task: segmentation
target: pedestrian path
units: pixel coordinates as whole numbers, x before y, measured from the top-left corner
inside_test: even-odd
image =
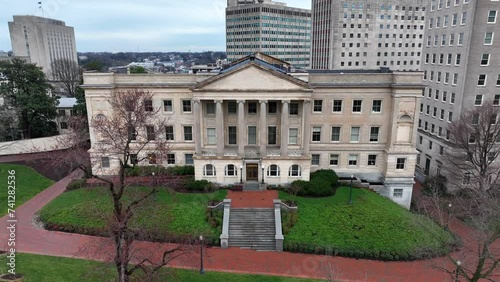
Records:
[[[231,208],[274,208],[273,200],[278,199],[278,195],[277,191],[273,190],[268,190],[264,191],[228,191],[226,199],[231,199]]]

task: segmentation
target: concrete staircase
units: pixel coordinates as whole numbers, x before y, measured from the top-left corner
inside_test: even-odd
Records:
[[[260,191],[260,186],[259,182],[245,182],[244,186],[243,191]]]
[[[276,250],[275,230],[275,222],[274,209],[270,208],[231,208],[229,219],[229,236],[228,247],[238,247],[266,251],[272,251]]]

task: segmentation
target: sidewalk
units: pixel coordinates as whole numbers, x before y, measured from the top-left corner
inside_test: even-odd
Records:
[[[215,248],[207,248],[205,258],[205,270],[210,271],[225,271],[241,273],[318,278],[325,278],[325,269],[334,267],[339,270],[338,280],[345,281],[426,281],[450,281],[450,277],[432,267],[450,265],[445,258],[411,262],[385,262],[303,254],[268,252],[261,252],[236,248],[225,249]],[[31,222],[32,216],[41,208],[64,191],[65,187],[79,173],[72,173],[20,207],[16,211],[18,221],[16,242],[18,252],[106,261],[113,252],[113,244],[110,239],[74,234],[48,231],[35,228]],[[192,252],[176,259],[170,265],[174,267],[199,269],[199,257],[195,246]],[[175,245],[146,242],[137,242],[137,247],[143,251],[152,254],[160,252]],[[468,227],[457,221],[452,221],[449,227],[460,235],[466,237],[464,241],[473,241],[469,234],[473,233]],[[1,242],[0,249],[7,250],[6,238],[7,240],[6,217],[0,219],[0,238]],[[229,194],[236,203],[240,200],[242,204],[246,200],[236,192]],[[252,195],[259,206],[261,201],[267,202],[271,197],[265,197]],[[452,255],[456,256],[473,251],[466,247],[461,252]],[[471,260],[465,259],[463,263],[468,264]]]

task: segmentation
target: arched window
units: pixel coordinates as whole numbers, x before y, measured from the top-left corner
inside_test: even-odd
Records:
[[[301,175],[301,167],[298,165],[292,165],[289,170],[289,176],[296,177],[302,176]]]
[[[208,164],[204,166],[204,176],[216,176],[216,170],[214,166],[210,164]]]
[[[230,164],[225,167],[225,175],[228,176],[237,176],[237,169],[235,165],[231,164]]]
[[[278,166],[273,164],[268,167],[267,176],[280,176],[280,170]]]

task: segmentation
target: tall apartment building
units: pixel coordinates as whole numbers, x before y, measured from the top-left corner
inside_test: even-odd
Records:
[[[289,7],[284,3],[267,0],[228,0],[228,6],[226,9],[226,43],[228,60],[233,61],[256,52],[263,52],[290,63],[295,67],[304,68],[309,67],[310,63],[311,29],[311,10]]]
[[[420,70],[425,27],[426,0],[364,0],[360,1],[312,0],[312,46],[311,69],[373,69],[383,67],[387,67],[394,70]]]
[[[440,174],[442,163],[440,159],[446,149],[449,138],[447,127],[452,121],[460,117],[463,112],[476,106],[480,106],[486,101],[493,101],[494,105],[500,106],[500,25],[498,21],[498,14],[500,10],[500,2],[496,0],[471,1],[467,0],[431,0],[428,6],[428,22],[422,68],[425,72],[424,79],[428,83],[428,87],[423,94],[420,112],[419,130],[417,148],[420,152],[417,164],[421,167],[418,171],[426,175]]]
[[[68,59],[77,62],[77,55],[74,31],[73,27],[66,26],[63,21],[40,17],[26,15],[28,16],[14,16],[13,21],[8,23],[9,27],[12,49],[15,56],[29,57],[31,62],[43,68],[44,73],[50,73],[52,62],[58,59]]]

